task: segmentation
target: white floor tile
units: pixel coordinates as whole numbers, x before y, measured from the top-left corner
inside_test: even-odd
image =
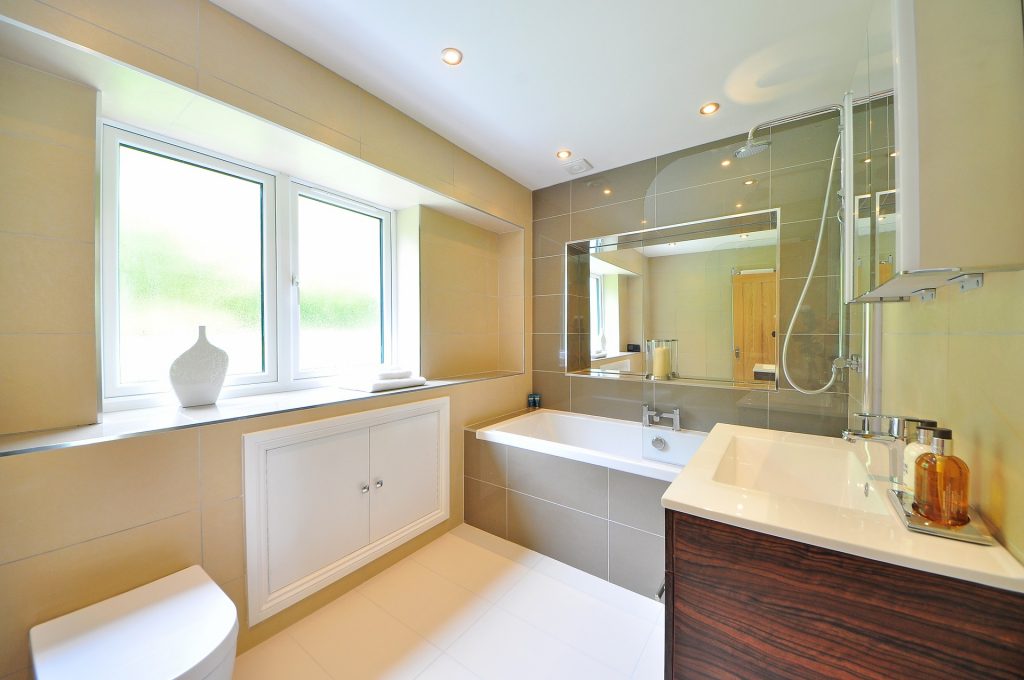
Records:
[[[326,671],[318,665],[310,655],[289,635],[288,631],[284,631],[249,650],[236,658],[233,680],[279,680],[286,678],[297,680],[332,680]]]
[[[635,669],[654,626],[653,622],[633,616],[594,597],[534,570],[520,581],[508,594],[499,601],[499,606],[548,634],[627,676]]]
[[[628,677],[628,674],[620,674],[503,610],[495,606],[453,644],[448,652],[453,658],[484,680],[596,680]]]
[[[659,624],[652,633],[632,677],[635,680],[664,680],[664,639],[665,635],[663,627]]]
[[[416,561],[456,584],[494,603],[513,587],[529,571],[525,566],[450,533],[440,537],[411,556]]]
[[[336,680],[357,680],[414,678],[423,671],[440,655],[441,651],[398,620],[391,616],[358,591],[352,591],[293,625],[288,629],[295,640]]]
[[[485,549],[498,554],[522,565],[531,568],[538,564],[544,557],[543,555],[517,544],[467,524],[461,524],[451,531],[450,535],[458,537],[475,544]]]
[[[491,607],[492,603],[453,583],[415,561],[406,559],[400,562],[359,587],[359,591],[391,615],[440,648],[445,649]]]
[[[555,579],[575,589],[588,594],[606,603],[637,617],[654,623],[662,620],[664,607],[659,601],[646,597],[593,575],[557,561],[544,555],[533,570]]]
[[[447,654],[443,654],[428,667],[421,675],[417,676],[417,680],[479,680],[479,677],[472,673]]]

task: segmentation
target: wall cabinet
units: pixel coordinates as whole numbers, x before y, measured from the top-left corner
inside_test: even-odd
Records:
[[[895,145],[892,158],[870,159],[883,164],[894,161],[896,186],[894,206],[873,205],[872,238],[858,241],[876,245],[893,238],[891,256],[855,251],[847,265],[870,258],[874,264],[870,279],[853,292],[862,301],[900,299],[921,290],[948,284],[962,274],[1024,267],[1024,221],[1019,204],[1020,187],[1024,184],[1024,30],[1020,0],[987,0],[983,4],[958,0],[894,0],[892,24],[894,61]]]
[[[933,678],[983,679],[1020,678],[1024,660],[1024,595],[867,559],[772,536],[673,511],[666,511],[666,678]]]
[[[448,398],[442,398],[244,435],[246,500],[245,505],[250,625],[264,619],[449,518]]]

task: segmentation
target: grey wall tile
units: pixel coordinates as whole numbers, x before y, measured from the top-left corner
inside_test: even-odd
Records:
[[[563,342],[564,338],[563,334],[549,333],[533,333],[534,369],[542,371],[565,372],[566,362],[566,348]],[[578,339],[574,344],[575,354],[578,361]]]
[[[542,407],[550,409],[570,411],[570,388],[569,384],[570,378],[563,373],[533,371],[533,391],[542,395]]]
[[[505,488],[468,478],[464,478],[465,502],[465,519],[466,523],[503,538],[508,538],[507,523],[507,492]]]
[[[613,522],[609,526],[609,578],[611,582],[650,598],[656,599],[658,591],[665,577],[664,538],[617,524]]]
[[[662,536],[664,535],[664,510],[661,504],[661,497],[669,486],[668,482],[614,470],[609,470],[609,517],[612,521]]]
[[[814,391],[824,386],[831,377],[832,358],[838,355],[838,335],[793,335],[790,339],[786,374],[784,376],[780,367],[779,386],[784,389],[792,387],[792,380],[805,389]],[[846,383],[839,380],[828,391],[835,392],[846,392]],[[783,343],[780,341],[780,365]]]
[[[656,163],[654,158],[572,180],[571,185],[571,206],[574,213],[580,211],[633,199],[645,197],[654,193],[654,182],[656,170]]]
[[[560,256],[533,258],[533,291],[535,295],[544,295],[551,294],[560,295],[564,294],[565,280],[564,257]]]
[[[639,421],[641,416],[640,402],[643,396],[644,385],[642,381],[633,379],[576,377],[570,378],[571,404],[573,412],[627,420]]]
[[[769,154],[764,153],[744,159],[735,159],[733,152],[746,140],[746,134],[657,157],[658,169],[656,191],[660,194],[701,185],[709,184],[725,180],[733,180],[747,175],[769,171]],[[724,167],[722,161],[729,161]]]
[[[779,274],[782,279],[793,278],[805,279],[808,274],[817,243],[820,226],[820,218],[798,222],[782,224],[780,228],[779,261]],[[820,255],[814,271],[814,276],[839,276],[841,267],[840,262],[841,227],[837,218],[831,217],[826,220]]]
[[[612,234],[630,232],[648,228],[654,224],[654,197],[633,199],[605,206],[572,213],[571,219],[570,236],[573,241],[595,238]]]
[[[792,331],[797,334],[819,334],[838,333],[841,314],[846,313],[846,306],[840,302],[841,280],[838,276],[820,277],[812,279],[798,317]],[[805,283],[803,278],[779,280],[779,336],[780,340],[788,327]]]
[[[509,540],[604,579],[608,579],[608,521],[603,519],[510,490],[508,500]]]
[[[771,168],[773,172],[782,168],[818,161],[831,159],[838,135],[839,115],[835,114],[774,127],[757,133],[758,138],[766,134],[771,141],[770,156]]]
[[[768,428],[768,411],[769,405],[768,392],[749,390],[742,390],[662,383],[655,386],[654,393],[654,408],[660,411],[670,411],[675,408],[680,408],[683,428],[709,432],[718,422],[764,428]]]
[[[510,489],[606,518],[608,514],[608,468],[593,465],[551,455],[508,446],[509,468],[508,485]]]
[[[782,222],[792,222],[815,219],[820,219],[826,192],[830,161],[824,160],[797,166],[782,168],[771,173],[770,187],[771,193],[770,200],[773,206],[780,208]],[[838,209],[838,203],[835,197],[839,187],[839,163],[837,162],[829,195],[830,202],[827,214],[834,215]]]
[[[565,298],[561,295],[535,295],[533,299],[533,329],[535,333],[562,333],[565,329]]]
[[[740,212],[748,212],[766,209],[770,207],[769,173],[760,173],[657,195],[656,226],[666,226],[728,215]],[[746,180],[752,180],[755,184],[745,185]],[[782,214],[785,220],[785,210]]]
[[[503,444],[477,439],[474,431],[466,431],[464,445],[465,457],[464,470],[465,476],[503,486],[507,486],[507,447]]]
[[[835,437],[839,436],[848,423],[848,397],[844,394],[828,393],[817,395],[804,395],[792,390],[782,390],[769,395],[769,427],[772,429]]]
[[[542,257],[556,255],[564,255],[565,243],[570,240],[569,235],[570,217],[568,213],[557,217],[534,221],[533,226],[533,257]]]
[[[538,220],[559,215],[566,214],[570,211],[570,182],[563,183],[536,190],[532,193],[533,203],[533,219]]]

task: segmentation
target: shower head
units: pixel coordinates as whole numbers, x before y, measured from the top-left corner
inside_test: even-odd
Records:
[[[771,143],[770,141],[764,141],[754,142],[750,137],[745,143],[734,151],[734,156],[739,159],[746,158],[760,153],[768,149]]]

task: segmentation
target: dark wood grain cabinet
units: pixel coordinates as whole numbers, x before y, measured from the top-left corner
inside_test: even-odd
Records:
[[[1024,678],[1024,595],[841,553],[673,511],[666,511],[666,678],[780,678],[898,678],[958,680],[969,679]]]

